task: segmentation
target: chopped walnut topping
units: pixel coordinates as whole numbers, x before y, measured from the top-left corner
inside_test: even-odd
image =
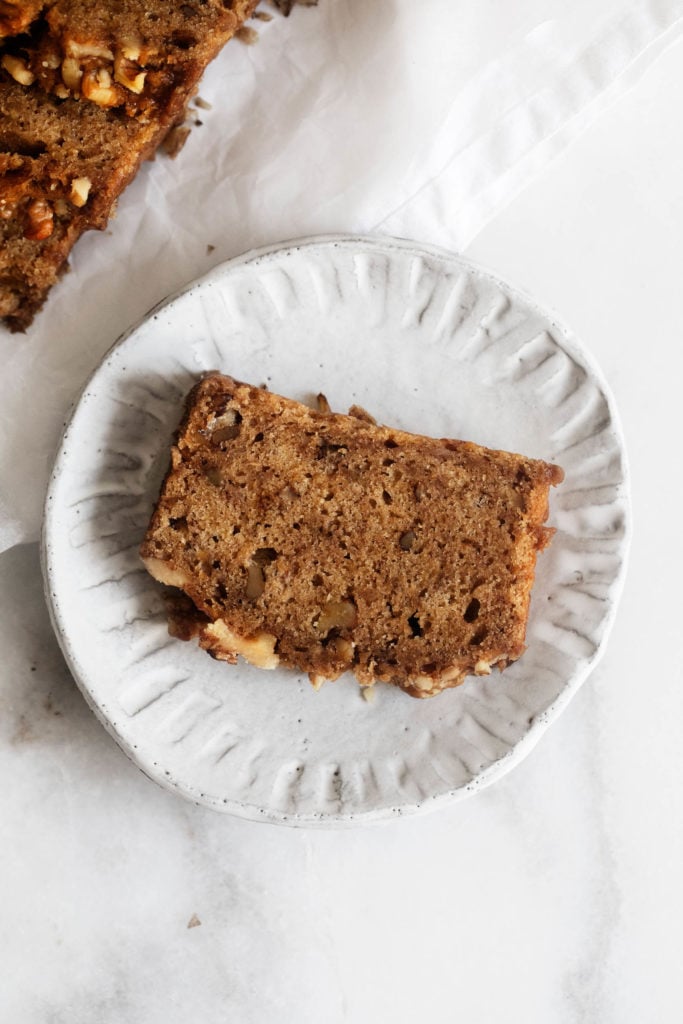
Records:
[[[24,232],[24,237],[33,241],[41,241],[47,238],[52,234],[53,228],[53,211],[49,204],[43,199],[34,199],[30,203],[27,209],[27,223]]]
[[[121,52],[124,59],[133,62],[139,61],[141,54],[141,41],[134,39],[128,39],[123,42]]]
[[[144,87],[147,73],[144,71],[132,72],[130,67],[119,64],[115,70],[115,80],[125,88],[137,95],[142,94]]]
[[[100,68],[94,71],[88,71],[84,73],[81,85],[81,89],[84,97],[102,107],[112,107],[119,104],[119,95],[113,84],[110,72],[104,68]]]
[[[91,42],[83,43],[73,40],[67,40],[65,47],[65,51],[68,57],[72,57],[77,59],[90,58],[99,58],[106,60],[113,61],[114,57],[113,53],[108,47]]]
[[[62,83],[52,85],[52,91],[62,99],[69,95],[82,97],[106,108],[122,105],[127,102],[124,90],[135,95],[143,94],[148,72],[142,67],[143,57],[141,44],[138,40],[126,40],[115,55],[109,46],[93,42],[67,41],[61,66]],[[55,67],[49,51],[41,63],[42,68]],[[62,86],[69,90],[65,95]]]
[[[139,52],[139,47],[137,51],[130,49],[117,56],[114,65],[114,77],[117,82],[130,91],[136,94],[141,94],[144,88],[147,72],[140,69],[134,58],[131,58],[126,55],[127,52]]]

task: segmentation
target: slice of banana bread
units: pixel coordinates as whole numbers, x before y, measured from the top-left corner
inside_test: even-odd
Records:
[[[207,64],[254,10],[256,0],[188,0],[180,5],[169,0],[117,0],[117,4],[86,0],[49,0],[43,4],[0,2],[0,316],[12,330],[25,330],[63,269],[73,244],[85,229],[106,227],[118,196],[135,174],[142,160],[152,155],[172,127],[180,120]]]
[[[522,654],[537,552],[547,545],[553,531],[545,527],[549,488],[564,478],[560,467],[461,441],[432,439],[376,425],[360,410],[352,416],[322,412],[218,374],[209,375],[192,389],[171,455],[171,465],[140,552],[153,577],[182,591],[194,603],[180,601],[171,631],[187,640],[193,633],[214,657],[234,663],[238,654],[260,667],[292,666],[307,672],[315,686],[350,669],[364,686],[379,680],[399,686],[415,697],[426,697],[461,682],[468,673],[489,674],[493,665],[503,668]]]

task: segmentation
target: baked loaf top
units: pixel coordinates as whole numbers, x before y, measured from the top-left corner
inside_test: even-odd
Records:
[[[425,697],[461,682],[468,673],[488,674],[494,664],[502,668],[522,654],[537,552],[547,544],[553,531],[543,526],[548,512],[548,490],[564,477],[558,466],[461,441],[432,439],[377,425],[359,409],[352,416],[322,412],[218,374],[209,375],[192,389],[171,455],[171,465],[140,552],[154,578],[185,592],[171,630],[184,638],[198,633],[200,644],[216,657],[233,663],[239,653],[261,667],[290,666],[308,672],[314,685],[350,669],[364,686],[379,680],[399,686],[414,696]]]
[[[0,0],[0,39],[25,32],[46,5],[42,0]]]
[[[207,64],[252,12],[257,0],[189,0],[181,4],[165,0],[117,0],[116,4],[93,0],[61,0],[24,4],[0,0],[0,316],[13,330],[25,330],[64,267],[71,248],[84,230],[105,227],[118,197],[143,160],[151,155],[180,119]]]

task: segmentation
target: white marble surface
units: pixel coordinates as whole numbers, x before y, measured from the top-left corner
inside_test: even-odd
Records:
[[[683,145],[679,128],[683,49],[679,43],[480,235],[469,254],[556,308],[598,358],[620,405],[631,457],[635,527],[631,566],[620,613],[603,663],[541,743],[515,772],[471,800],[429,816],[348,832],[306,832],[232,820],[180,801],[157,788],[134,769],[91,716],[61,661],[42,600],[36,547],[14,549],[0,558],[0,778],[0,1020],[20,1024],[129,1024],[317,1022],[522,1022],[526,1024],[632,1024],[679,1021],[683,1015],[680,974],[683,827],[681,818],[683,682],[678,658],[681,556],[673,528],[683,501],[678,462],[681,375],[680,240],[683,235]]]

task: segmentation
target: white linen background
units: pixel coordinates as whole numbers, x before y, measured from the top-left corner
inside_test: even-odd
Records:
[[[249,48],[232,41],[210,68],[200,90],[212,108],[195,112],[202,121],[175,162],[161,157],[145,167],[120,201],[118,215],[103,238],[91,232],[74,249],[71,272],[53,291],[45,311],[24,336],[0,332],[0,551],[38,538],[46,481],[63,423],[86,378],[116,337],[159,301],[220,261],[256,246],[317,233],[379,231],[462,251],[488,221],[681,31],[683,0],[528,0],[422,0],[322,0],[316,9],[296,8],[290,18],[258,23],[259,41]]]

